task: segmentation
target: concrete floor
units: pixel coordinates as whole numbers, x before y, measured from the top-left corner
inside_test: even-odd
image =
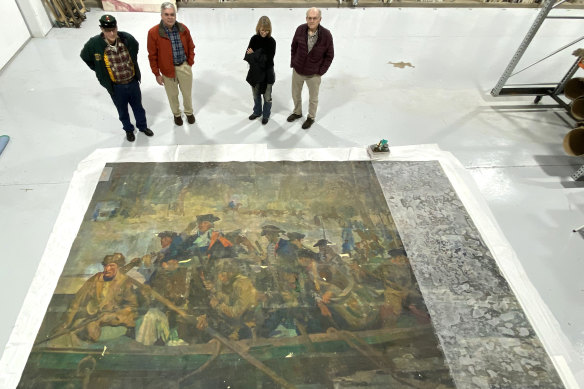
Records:
[[[93,10],[80,29],[53,29],[44,39],[32,39],[0,74],[0,135],[11,135],[11,141],[0,157],[0,238],[4,271],[0,273],[0,304],[3,309],[0,324],[0,349],[4,349],[77,165],[96,148],[186,144],[266,144],[271,148],[318,148],[368,145],[386,137],[392,145],[435,143],[454,154],[472,174],[505,235],[537,290],[580,359],[572,364],[575,376],[584,373],[584,334],[583,236],[571,231],[584,223],[584,182],[574,182],[569,176],[584,163],[584,159],[564,155],[562,139],[575,123],[560,109],[549,108],[554,101],[544,98],[537,109],[533,109],[532,98],[493,98],[489,94],[538,12],[534,9],[389,8],[323,9],[322,24],[334,33],[336,57],[330,70],[323,78],[316,124],[308,131],[285,121],[292,108],[290,92],[289,46],[295,27],[304,21],[304,9],[188,9],[180,10],[178,20],[190,26],[196,46],[193,93],[197,123],[175,128],[163,89],[157,85],[149,69],[146,50],[146,30],[160,20],[157,14],[116,14],[120,30],[132,33],[141,43],[139,62],[143,75],[142,86],[143,98],[153,138],[138,134],[134,144],[126,141],[109,96],[77,55],[88,38],[99,32],[97,21],[103,11]],[[251,91],[245,80],[248,65],[241,59],[258,18],[265,14],[271,18],[277,46],[273,114],[267,126],[247,120],[252,108]],[[546,20],[520,64],[518,70],[582,35],[579,20]],[[510,79],[514,83],[558,82],[574,60],[569,49]],[[584,10],[557,10],[553,13],[583,16]],[[388,62],[409,62],[413,67],[395,67]]]

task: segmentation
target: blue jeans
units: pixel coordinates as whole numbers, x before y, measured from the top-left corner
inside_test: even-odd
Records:
[[[261,95],[259,91],[259,84],[253,87],[252,86],[252,91],[254,102],[253,114],[257,116],[262,116],[266,119],[270,117],[272,104],[272,84],[267,85],[265,93],[263,95],[264,99],[263,110],[262,107],[262,102]]]
[[[144,109],[141,100],[141,92],[139,84],[137,80],[134,80],[127,84],[113,84],[114,93],[111,97],[118,111],[119,119],[123,125],[123,129],[128,132],[134,131],[134,125],[131,123],[128,108],[128,103],[131,107],[136,121],[136,126],[141,132],[147,128],[147,123]]]

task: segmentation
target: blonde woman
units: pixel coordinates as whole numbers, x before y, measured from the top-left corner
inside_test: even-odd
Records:
[[[268,123],[271,111],[272,101],[272,86],[275,82],[274,63],[274,59],[276,48],[276,43],[272,36],[272,27],[270,19],[266,16],[262,16],[259,20],[256,27],[256,34],[251,37],[244,59],[248,62],[250,67],[246,79],[247,82],[251,85],[254,102],[253,112],[249,117],[250,121],[262,116],[262,124],[264,125]],[[263,97],[263,106],[262,103],[262,95]]]

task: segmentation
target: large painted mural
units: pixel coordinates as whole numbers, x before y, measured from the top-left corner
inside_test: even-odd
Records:
[[[104,11],[111,12],[160,12],[160,7],[162,2],[158,0],[101,0],[102,6]],[[170,2],[176,6],[176,1],[172,0]]]
[[[456,387],[433,327],[433,323],[373,166],[371,162],[312,162],[142,163],[107,163],[86,213],[30,355],[19,385],[23,388],[280,388],[449,388]]]

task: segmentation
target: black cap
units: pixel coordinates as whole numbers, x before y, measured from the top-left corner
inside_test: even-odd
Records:
[[[100,25],[100,27],[105,28],[116,28],[117,26],[117,22],[114,16],[105,14],[99,19]]]

